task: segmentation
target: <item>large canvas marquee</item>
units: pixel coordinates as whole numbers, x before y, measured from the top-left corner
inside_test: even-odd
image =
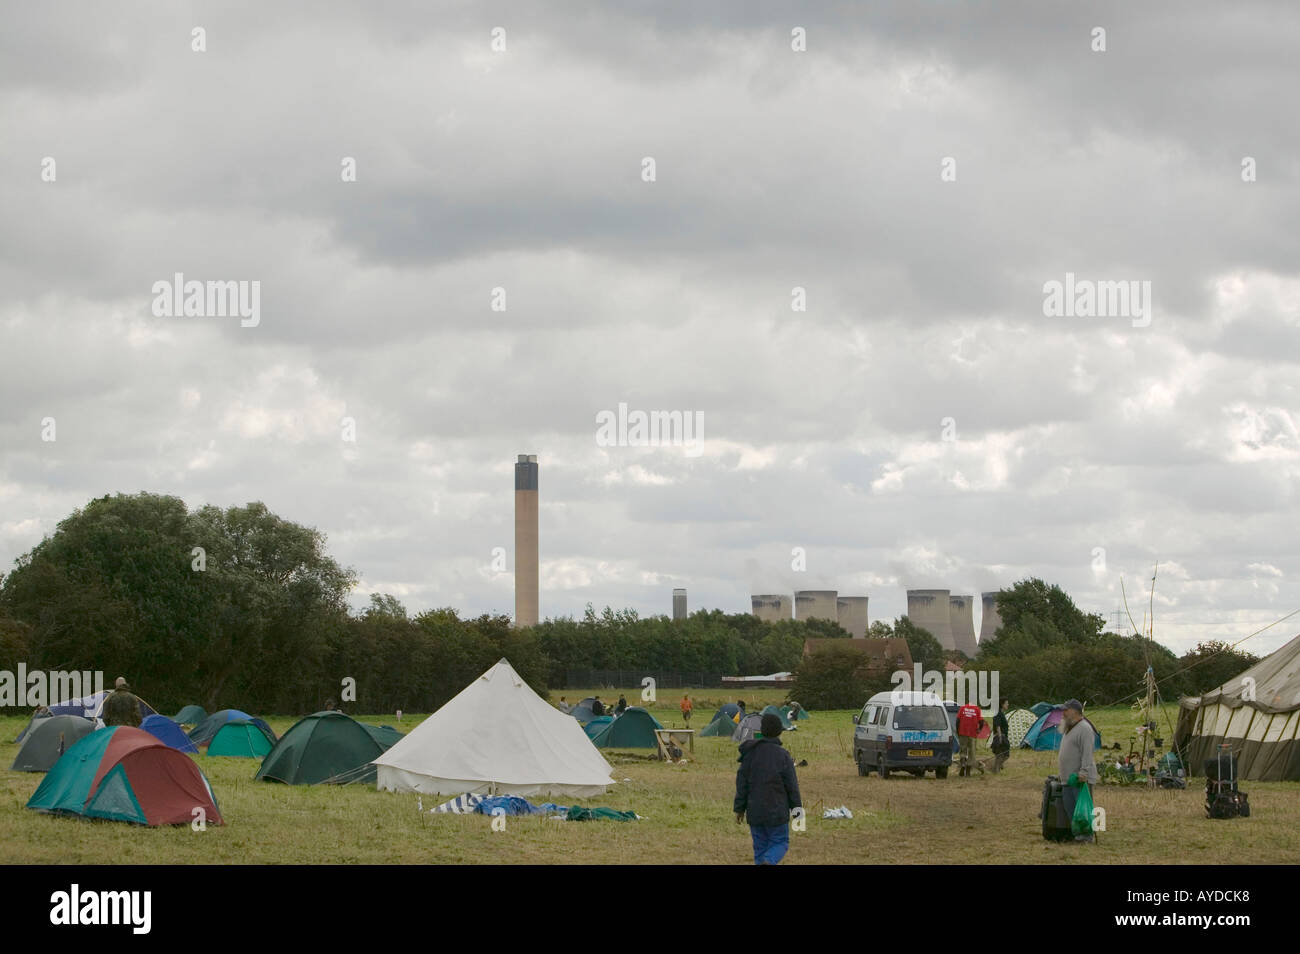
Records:
[[[1175,741],[1192,774],[1201,774],[1205,760],[1215,757],[1220,743],[1228,743],[1238,758],[1239,778],[1258,780],[1300,780],[1300,635],[1238,676],[1203,696],[1182,698]]]
[[[610,766],[590,740],[578,721],[542,700],[504,658],[375,760],[379,789],[454,796],[466,793],[530,796],[544,794],[582,798],[602,794],[613,781]]]

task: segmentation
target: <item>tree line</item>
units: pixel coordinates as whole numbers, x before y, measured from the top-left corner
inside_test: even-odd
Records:
[[[449,607],[412,615],[391,595],[373,595],[365,611],[350,612],[347,599],[358,577],[329,556],[323,534],[272,514],[262,502],[224,509],[209,505],[192,511],[177,497],[144,493],[98,497],[60,522],[55,532],[22,556],[0,584],[0,669],[95,670],[126,677],[140,696],[163,712],[188,704],[271,713],[307,712],[344,697],[346,679],[356,688],[352,712],[432,711],[504,656],[538,692],[563,685],[565,670],[593,668],[758,673],[793,670],[799,663],[806,635],[848,636],[837,624],[820,621],[762,622],[750,614],[700,611],[683,620],[589,607],[582,618],[549,619],[532,628],[515,629],[506,615],[486,615],[465,619]]]
[[[352,612],[347,601],[358,577],[329,556],[323,534],[272,514],[264,504],[190,509],[177,497],[142,493],[96,498],[64,519],[0,581],[0,670],[101,670],[108,681],[123,674],[142,697],[163,712],[191,703],[273,714],[311,712],[333,698],[360,712],[432,711],[504,656],[537,691],[562,686],[569,669],[632,669],[749,674],[794,671],[797,678],[792,695],[811,708],[855,708],[873,692],[890,688],[888,674],[869,672],[849,649],[803,658],[806,637],[848,637],[834,621],[762,621],[751,614],[698,611],[683,621],[608,608],[516,630],[503,614],[463,618],[451,607],[411,615],[392,595],[373,595],[365,611]],[[981,645],[974,666],[999,671],[1001,691],[1019,706],[1075,696],[1097,705],[1133,699],[1150,663],[1167,699],[1206,691],[1247,668],[1255,658],[1211,642],[1179,657],[1160,644],[1105,632],[1102,617],[1082,612],[1058,586],[1029,578],[998,593],[1001,628]],[[955,655],[905,617],[872,623],[869,636],[903,638],[924,669],[939,669]]]

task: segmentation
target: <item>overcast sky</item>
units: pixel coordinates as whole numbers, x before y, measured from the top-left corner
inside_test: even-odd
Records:
[[[748,611],[750,594],[824,588],[869,597],[872,620],[902,615],[909,586],[978,593],[1033,575],[1061,584],[1085,610],[1113,613],[1124,579],[1138,617],[1157,560],[1155,636],[1180,652],[1203,638],[1235,640],[1300,607],[1300,135],[1296,122],[1300,7],[1288,2],[1172,3],[335,3],[72,3],[23,5],[0,32],[0,564],[7,569],[74,509],[104,493],[150,491],[228,507],[260,499],[279,515],[324,531],[332,555],[359,572],[358,607],[375,591],[396,594],[411,608],[513,613],[513,459],[524,452],[540,459],[541,615],[581,614],[586,603],[670,613],[672,587],[687,587],[691,606]],[[260,319],[155,316],[153,284],[185,279],[260,282]],[[1150,281],[1150,320],[1044,316],[1045,282]],[[619,406],[702,416],[701,448],[600,446],[595,416]],[[1298,615],[1243,646],[1264,654],[1300,630]]]

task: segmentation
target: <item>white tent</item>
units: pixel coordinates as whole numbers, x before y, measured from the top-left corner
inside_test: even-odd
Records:
[[[586,797],[603,794],[612,782],[610,766],[575,719],[542,700],[504,658],[375,760],[378,787],[383,790],[458,796],[463,793]]]

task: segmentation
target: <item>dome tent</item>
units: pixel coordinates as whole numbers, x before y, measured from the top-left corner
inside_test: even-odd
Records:
[[[733,741],[740,743],[750,740],[761,734],[762,713],[752,713],[742,718],[736,726],[732,736]]]
[[[364,724],[339,711],[320,711],[304,717],[287,730],[264,759],[254,779],[292,784],[339,784],[374,781],[377,773],[371,762],[402,738],[402,734],[391,727]]]
[[[183,707],[172,719],[175,722],[182,725],[189,725],[196,726],[204,721],[208,715],[206,711],[200,706],[191,704]]]
[[[155,714],[145,718],[141,724],[140,728],[154,736],[167,745],[182,752],[189,754],[198,754],[198,748],[188,737],[180,725],[165,716]]]
[[[25,739],[11,767],[12,771],[45,772],[50,770],[66,750],[96,729],[96,721],[78,716],[62,715],[38,720],[33,728],[25,734]]]
[[[52,768],[27,803],[27,807],[42,812],[130,822],[151,826],[191,823],[196,817],[195,809],[201,809],[207,824],[223,824],[211,787],[194,760],[159,741],[149,733],[133,727],[117,726],[94,731],[72,746]]]
[[[721,737],[730,739],[736,729],[736,725],[726,713],[720,713],[698,734],[702,737]]]
[[[658,738],[655,731],[664,727],[647,711],[640,707],[630,707],[603,727],[592,739],[593,744],[600,748],[658,748]]]
[[[1008,741],[1012,748],[1019,748],[1026,735],[1038,718],[1030,709],[1017,709],[1008,712],[1006,716],[1008,724]]]
[[[207,746],[226,724],[233,721],[251,722],[257,725],[271,741],[272,745],[277,739],[267,723],[238,709],[224,709],[210,715],[188,733],[190,740],[200,747]]]
[[[1020,747],[1040,751],[1059,751],[1062,734],[1061,727],[1063,707],[1058,705],[1053,707],[1038,718],[1026,733]],[[1092,722],[1085,717],[1084,721],[1094,730],[1094,751],[1101,748],[1100,733]]]
[[[264,759],[271,751],[277,740],[275,736],[261,720],[247,719],[235,719],[229,721],[220,727],[207,745],[206,754],[213,757],[235,757]]]

